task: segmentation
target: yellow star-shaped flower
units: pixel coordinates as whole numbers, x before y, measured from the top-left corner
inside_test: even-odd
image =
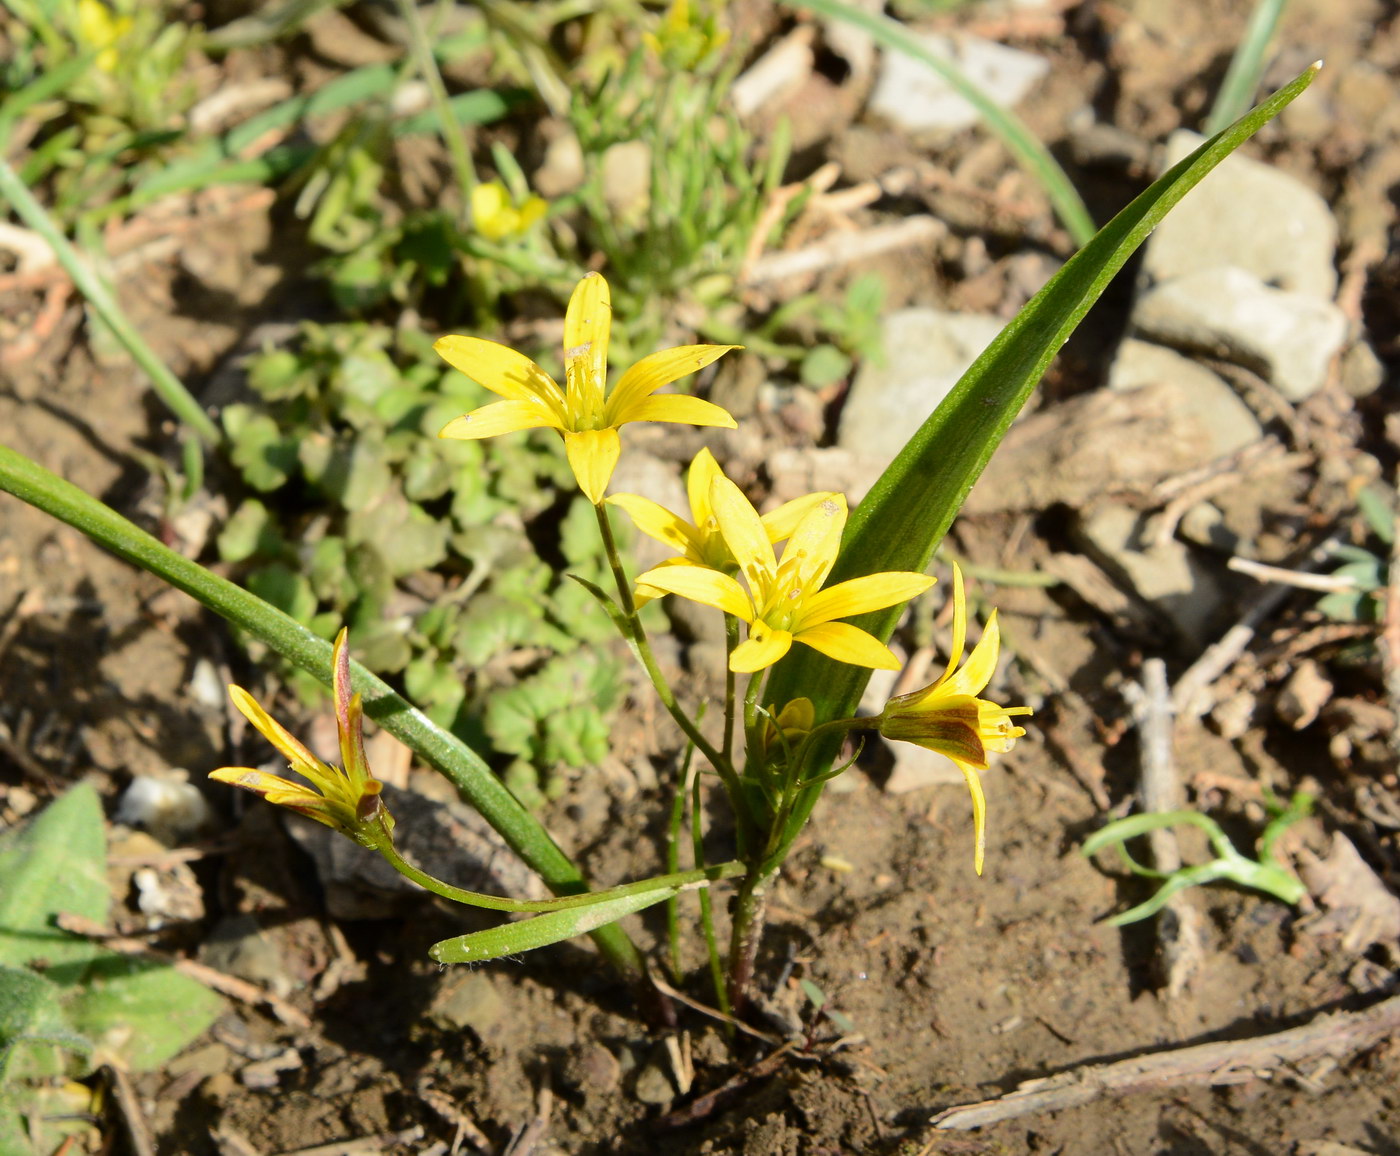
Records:
[[[989,754],[1009,751],[1026,730],[1012,723],[1011,717],[1033,713],[1029,707],[1003,707],[979,696],[995,673],[999,654],[999,629],[995,610],[989,618],[981,638],[959,670],[966,642],[967,616],[964,588],[960,568],[953,564],[954,615],[952,648],[945,672],[931,685],[890,700],[879,718],[878,729],[885,738],[910,742],[945,755],[961,769],[972,796],[975,831],[975,871],[981,875],[984,861],[986,805],[979,774],[989,766]]]
[[[213,771],[209,778],[254,792],[275,805],[286,807],[350,836],[363,845],[377,849],[389,840],[395,822],[379,798],[383,785],[370,771],[363,744],[361,695],[351,693],[346,629],[342,629],[335,643],[333,679],[336,715],[343,769],[322,762],[265,711],[249,693],[234,684],[229,690],[235,705],[254,727],[288,759],[290,768],[308,781],[309,786],[250,767],[227,767]]]
[[[710,492],[713,480],[726,476],[709,450],[703,448],[693,460],[687,475],[687,493],[693,522],[689,522],[652,500],[633,494],[614,494],[607,499],[608,504],[624,509],[643,533],[681,552],[679,556],[660,562],[660,567],[688,565],[732,573],[738,564],[723,536],[710,502]],[[818,492],[784,503],[760,519],[771,544],[777,544],[787,538],[804,515],[813,507],[837,495]],[[666,593],[658,587],[638,585],[636,603],[640,605]]]
[[[619,428],[628,422],[653,421],[735,428],[737,423],[727,411],[705,400],[683,395],[656,395],[660,388],[705,367],[736,346],[702,345],[679,346],[649,355],[624,372],[608,395],[605,388],[611,315],[609,286],[600,274],[590,272],[577,285],[566,309],[564,340],[565,385],[563,389],[535,362],[507,346],[473,337],[451,335],[439,339],[433,348],[451,365],[504,399],[450,421],[439,434],[440,438],[479,439],[532,428],[554,428],[563,436],[568,461],[583,492],[596,505],[601,504],[620,454]]]
[[[746,586],[727,573],[688,564],[655,567],[637,578],[638,584],[670,592],[733,614],[749,624],[748,639],[733,650],[729,665],[734,672],[753,672],[770,666],[785,655],[795,640],[839,661],[875,668],[898,669],[899,661],[890,649],[863,629],[835,620],[891,606],[921,594],[935,582],[930,576],[910,572],[884,572],[851,579],[825,590],[820,589],[836,560],[847,515],[846,499],[838,494],[826,495],[803,515],[791,532],[779,563],[767,529],[754,507],[733,482],[719,475],[711,483],[710,506],[724,540],[737,563]]]

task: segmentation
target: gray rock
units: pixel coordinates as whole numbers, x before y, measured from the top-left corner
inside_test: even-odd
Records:
[[[1213,456],[1222,456],[1242,448],[1262,437],[1262,428],[1252,412],[1226,382],[1206,368],[1168,347],[1128,338],[1119,348],[1108,376],[1108,387],[1117,391],[1157,384],[1173,386],[1183,415],[1199,422],[1208,433]]]
[[[661,1106],[668,1104],[675,1098],[675,1090],[670,1079],[654,1060],[644,1065],[638,1073],[634,1087],[634,1097],[642,1103]]]
[[[1174,539],[1144,548],[1139,539],[1142,523],[1138,514],[1125,506],[1105,506],[1081,520],[1077,528],[1083,544],[1109,569],[1117,574],[1143,600],[1155,608],[1189,647],[1197,651],[1212,640],[1215,623],[1227,600],[1213,574],[1200,564],[1187,546]]]
[[[1359,340],[1350,347],[1343,356],[1340,366],[1340,379],[1343,390],[1352,398],[1361,399],[1375,392],[1384,382],[1386,374],[1385,367],[1367,341]]]
[[[936,785],[965,784],[965,777],[953,761],[941,754],[907,742],[894,742],[889,744],[893,757],[893,767],[883,786],[885,793],[897,795]]]
[[[1164,479],[1201,466],[1230,451],[1238,442],[1233,430],[1214,428],[1188,389],[1177,382],[1163,381],[1137,388],[1088,393],[1032,414],[1016,422],[969,496],[962,512],[976,515],[1012,510],[1040,510],[1055,502],[1079,508],[1110,492],[1148,490]]]
[[[1146,247],[1142,272],[1147,283],[1161,283],[1210,268],[1234,266],[1247,270],[1264,283],[1319,300],[1332,301],[1338,280],[1334,263],[1338,228],[1328,205],[1319,194],[1278,169],[1235,153],[1225,160],[1175,207],[1157,228]],[[1193,151],[1204,138],[1181,129],[1168,140],[1165,163],[1168,168]]]
[[[1132,329],[1139,335],[1177,348],[1220,357],[1260,373],[1290,401],[1304,400],[1325,384],[1331,360],[1346,341],[1347,316],[1331,302],[1265,285],[1256,275],[1240,268],[1229,267],[1194,272],[1159,285],[1140,298],[1132,313]]]
[[[1184,513],[1177,527],[1177,535],[1187,541],[1228,556],[1243,552],[1245,545],[1238,534],[1230,527],[1218,506],[1210,502],[1199,502]]]
[[[509,1009],[489,973],[459,968],[451,970],[433,998],[427,1013],[429,1020],[443,1029],[471,1029],[484,1044],[503,1042],[503,1037],[510,1034],[508,1021]]]
[[[275,994],[285,998],[291,993],[293,986],[288,963],[277,944],[261,929],[255,916],[248,914],[225,917],[215,926],[200,950],[200,960],[214,969],[266,987]]]
[[[885,318],[882,344],[886,354],[883,365],[868,359],[858,371],[843,410],[837,440],[838,446],[869,460],[887,464],[950,391],[970,365],[1004,327],[997,318],[974,314],[948,312],[919,307],[897,311]]]
[[[977,124],[982,118],[974,107],[926,64],[903,53],[892,51],[884,53],[870,105],[871,111],[901,128],[913,131],[959,131]],[[995,103],[1009,108],[1022,99],[1049,71],[1049,60],[973,36],[920,35],[916,37],[931,53],[952,63]]]
[[[574,1045],[565,1058],[561,1073],[562,1081],[566,1086],[587,1096],[615,1094],[622,1080],[622,1066],[612,1051],[600,1043],[587,1042]]]

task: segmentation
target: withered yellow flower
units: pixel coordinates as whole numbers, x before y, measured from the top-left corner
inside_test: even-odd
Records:
[[[954,619],[952,647],[947,667],[941,676],[927,687],[889,700],[879,718],[878,729],[886,738],[914,743],[945,755],[961,769],[972,797],[975,837],[974,869],[980,876],[984,865],[986,804],[979,773],[988,768],[990,754],[1008,752],[1026,731],[1012,722],[1012,716],[1031,715],[1030,707],[1003,707],[979,696],[995,673],[999,654],[999,631],[996,612],[991,613],[981,638],[959,670],[966,642],[967,619],[965,593],[960,568],[953,564]]]
[[[835,620],[891,606],[921,594],[935,582],[930,576],[911,572],[884,572],[851,579],[823,591],[821,587],[836,561],[848,512],[844,496],[829,494],[807,511],[791,532],[779,563],[766,527],[754,507],[732,481],[720,475],[711,482],[710,507],[747,586],[728,574],[688,564],[656,567],[639,576],[637,584],[657,588],[734,614],[749,625],[748,638],[733,651],[729,665],[734,672],[753,672],[770,666],[784,656],[796,640],[836,660],[866,667],[898,669],[899,661],[890,649],[862,628]]]
[[[342,629],[335,642],[333,682],[342,769],[321,761],[265,711],[249,693],[234,684],[229,691],[236,707],[288,760],[291,769],[308,781],[308,785],[250,767],[225,767],[210,773],[211,779],[254,792],[275,805],[286,807],[339,831],[368,847],[379,848],[389,841],[394,822],[380,797],[383,784],[373,776],[366,759],[362,728],[363,720],[360,694],[351,694],[346,630]]]
[[[732,573],[739,565],[723,536],[710,502],[710,492],[713,480],[726,476],[710,451],[703,447],[693,460],[687,475],[687,493],[693,522],[689,522],[652,500],[633,494],[624,493],[611,495],[606,502],[626,511],[639,530],[658,541],[679,551],[679,556],[660,562],[659,567],[691,565]],[[775,545],[787,538],[804,515],[816,505],[837,495],[827,492],[817,492],[786,502],[761,518],[768,540]],[[657,587],[638,584],[637,601],[640,605],[666,593]]]
[[[475,337],[451,335],[438,339],[433,348],[451,365],[503,399],[451,421],[438,435],[445,438],[480,439],[531,428],[553,428],[562,435],[568,460],[582,491],[596,505],[601,504],[621,451],[619,428],[629,422],[652,421],[735,428],[737,423],[727,411],[707,401],[686,395],[658,395],[656,390],[705,367],[736,346],[708,345],[681,346],[648,355],[623,373],[609,394],[605,389],[611,317],[610,291],[603,276],[590,272],[576,286],[566,310],[564,338],[565,385],[563,389],[535,362],[507,346]]]

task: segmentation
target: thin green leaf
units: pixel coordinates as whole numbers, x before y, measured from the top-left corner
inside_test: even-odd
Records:
[[[1203,129],[1206,136],[1220,132],[1245,112],[1259,86],[1266,64],[1266,53],[1288,0],[1257,0],[1244,34],[1236,50]]]
[[[100,317],[149,377],[158,396],[175,415],[209,445],[216,445],[222,440],[219,431],[202,407],[148,344],[128,319],[108,285],[76,251],[49,215],[38,203],[5,160],[0,157],[0,193],[11,205],[23,222],[49,245],[59,263]]]
[[[990,345],[892,463],[849,519],[839,560],[829,579],[830,583],[877,571],[924,569],[987,461],[1058,351],[1125,262],[1175,204],[1228,155],[1309,86],[1319,66],[1315,65],[1219,136],[1208,141],[1165,174],[1123,210],[1054,276]],[[803,694],[813,700],[820,718],[849,717],[856,707],[870,672],[825,658],[809,648],[797,647],[775,667],[766,698],[782,703]],[[903,608],[895,607],[851,620],[880,638],[888,638]],[[813,790],[794,812],[793,823],[800,826],[816,800]]]
[[[1373,533],[1386,545],[1393,545],[1395,539],[1396,517],[1392,495],[1386,490],[1374,484],[1362,489],[1357,495],[1357,506],[1367,524]]]
[[[1110,926],[1121,926],[1147,918],[1161,910],[1174,895],[1191,887],[1213,882],[1225,875],[1224,865],[1217,860],[1201,866],[1183,869],[1173,874],[1168,880],[1149,900],[1104,921]]]
[[[1045,191],[1057,214],[1077,245],[1085,245],[1095,234],[1094,222],[1073,184],[1048,150],[1015,114],[992,100],[951,61],[931,52],[900,24],[879,14],[866,11],[842,0],[791,0],[790,5],[844,21],[862,30],[884,46],[903,53],[927,65],[980,113],[989,128]]]
[[[661,887],[603,901],[584,907],[552,912],[529,919],[438,942],[429,949],[429,957],[440,963],[480,962],[521,953],[595,931],[628,915],[664,901],[677,893],[679,888]]]
[[[1212,840],[1221,833],[1217,824],[1206,816],[1192,810],[1181,810],[1170,812],[1157,812],[1134,815],[1112,822],[1093,834],[1084,842],[1081,851],[1086,857],[1090,857],[1105,847],[1132,839],[1149,832],[1179,825],[1193,825],[1203,830]]]
[[[85,53],[71,58],[53,68],[42,73],[33,81],[7,96],[0,106],[0,146],[4,145],[12,126],[26,110],[41,102],[59,95],[73,82],[87,73],[92,66],[96,53]]]

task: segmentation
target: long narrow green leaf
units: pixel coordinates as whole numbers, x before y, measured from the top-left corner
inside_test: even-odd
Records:
[[[952,62],[933,53],[899,23],[879,14],[866,11],[842,0],[789,0],[789,6],[808,10],[844,21],[868,33],[876,42],[923,62],[978,111],[989,128],[1044,190],[1061,221],[1077,245],[1084,245],[1095,233],[1094,222],[1073,184],[1049,151],[1014,113],[1000,106]]]
[[[1126,207],[1056,274],[978,358],[951,393],[911,439],[852,514],[830,583],[876,571],[924,569],[981,471],[1058,351],[1122,265],[1175,204],[1219,163],[1309,86],[1320,65],[1314,65],[1267,101],[1181,161]],[[764,701],[781,704],[802,694],[813,700],[819,718],[847,717],[855,710],[870,672],[829,659],[799,645],[775,669]],[[888,638],[902,610],[897,606],[852,620],[880,638]]]
[[[1288,0],[1257,0],[1244,34],[1232,58],[1203,130],[1207,137],[1223,130],[1247,109],[1259,85],[1265,66],[1266,53]]]
[[[1186,810],[1168,812],[1153,812],[1134,815],[1115,821],[1090,835],[1081,846],[1081,854],[1092,856],[1105,847],[1141,836],[1150,832],[1180,825],[1194,825],[1211,835],[1219,833],[1219,827],[1214,821],[1198,812]]]
[[[105,281],[85,262],[4,159],[0,157],[0,196],[7,200],[24,223],[47,243],[68,275],[94,309],[149,377],[158,396],[179,419],[209,445],[218,445],[223,440],[217,426],[183,384],[169,369],[130,322]]]
[[[582,907],[553,912],[438,942],[429,949],[429,957],[440,963],[474,963],[517,954],[566,940],[611,925],[625,916],[662,902],[685,888],[667,886],[642,891]]]
[[[0,487],[86,534],[113,553],[153,573],[243,629],[329,687],[332,680],[332,646],[281,611],[172,550],[92,496],[10,448],[0,445]],[[558,894],[575,894],[588,890],[581,874],[533,816],[523,808],[474,751],[423,714],[367,669],[352,661],[353,686],[363,695],[365,712],[447,777],[528,865]],[[636,975],[641,964],[635,948],[617,928],[600,928],[595,935],[601,949],[624,972]]]

